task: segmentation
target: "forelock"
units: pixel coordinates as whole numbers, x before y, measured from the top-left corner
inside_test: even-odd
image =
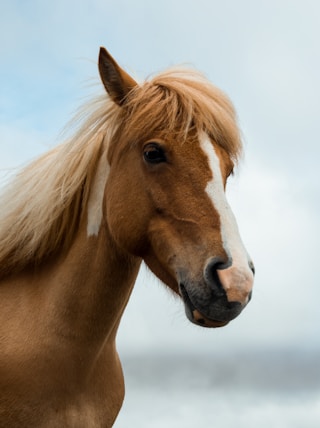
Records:
[[[236,161],[240,155],[242,146],[235,110],[230,100],[223,92],[213,85],[200,73],[179,68],[166,71],[145,82],[133,90],[128,98],[126,107],[127,113],[125,120],[125,126],[130,132],[132,139],[148,138],[151,134],[158,133],[177,136],[182,139],[186,139],[192,130],[199,132],[204,131]]]

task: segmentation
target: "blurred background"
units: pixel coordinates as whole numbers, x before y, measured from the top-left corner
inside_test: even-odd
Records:
[[[223,0],[164,0],[152,2],[145,0],[57,0],[50,2],[35,0],[12,0],[0,2],[0,176],[3,184],[18,167],[60,142],[60,131],[88,96],[103,90],[99,82],[96,63],[100,45],[104,45],[123,67],[139,80],[175,64],[184,64],[201,70],[215,84],[226,92],[235,104],[244,141],[245,155],[235,175],[228,184],[227,195],[236,216],[244,242],[256,265],[256,278],[253,299],[241,316],[225,328],[209,330],[190,325],[185,316],[182,305],[143,267],[141,271],[118,334],[118,347],[126,377],[126,398],[115,428],[137,427],[141,428],[210,426],[221,428],[314,428],[320,425],[320,309],[319,258],[320,170],[319,166],[320,58],[320,3],[315,0]]]

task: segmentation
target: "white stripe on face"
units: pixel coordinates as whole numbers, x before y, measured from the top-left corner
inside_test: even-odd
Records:
[[[105,152],[101,157],[99,161],[97,170],[92,187],[89,198],[88,205],[88,212],[87,234],[90,238],[90,236],[98,236],[102,220],[103,214],[103,202],[106,183],[110,168],[107,159]]]
[[[230,207],[226,198],[220,166],[220,161],[218,156],[212,143],[207,135],[203,133],[200,137],[200,145],[208,160],[209,166],[212,172],[212,179],[207,183],[206,190],[207,193],[210,198],[215,209],[218,213],[220,218],[221,236],[223,247],[227,255],[231,257],[232,261],[232,269],[236,268],[238,273],[238,281],[242,282],[240,278],[247,279],[254,277],[249,266],[249,260],[247,252],[242,242],[234,215]],[[225,288],[228,288],[230,284],[223,284]]]

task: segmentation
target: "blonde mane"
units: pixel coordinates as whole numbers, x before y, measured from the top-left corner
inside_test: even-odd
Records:
[[[127,141],[134,143],[142,138],[151,138],[153,133],[174,134],[185,139],[191,130],[206,132],[236,161],[241,151],[241,143],[233,107],[228,98],[201,75],[195,71],[175,69],[163,73],[133,89],[129,95],[124,108],[120,108],[105,95],[83,108],[84,113],[90,109],[92,113],[87,116],[73,137],[34,161],[19,173],[5,189],[1,197],[0,220],[0,276],[22,269],[31,263],[38,264],[49,255],[70,245],[76,233],[80,221],[86,210],[90,192],[100,157],[107,155],[108,149],[118,135],[127,130]]]
[[[191,131],[205,132],[219,145],[225,150],[232,159],[236,162],[241,154],[242,146],[235,110],[230,100],[223,92],[213,85],[199,72],[182,68],[175,68],[164,72],[134,89],[129,95],[127,102],[127,117],[125,118],[126,128],[130,130],[130,137],[132,141],[147,138],[148,134],[159,133],[170,136],[174,135],[181,140],[185,140]]]

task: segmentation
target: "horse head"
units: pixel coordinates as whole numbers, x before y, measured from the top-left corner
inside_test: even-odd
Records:
[[[241,240],[235,218],[225,196],[226,182],[233,169],[241,147],[234,111],[230,102],[221,92],[204,81],[199,81],[193,75],[188,79],[178,71],[175,78],[168,74],[140,85],[121,68],[105,49],[101,48],[99,60],[99,68],[102,81],[110,97],[118,106],[122,120],[112,139],[108,152],[108,161],[110,169],[106,186],[104,210],[108,229],[116,245],[124,251],[143,259],[153,273],[183,299],[187,316],[193,323],[208,327],[218,327],[223,326],[240,314],[251,298],[254,273],[253,264]]]

